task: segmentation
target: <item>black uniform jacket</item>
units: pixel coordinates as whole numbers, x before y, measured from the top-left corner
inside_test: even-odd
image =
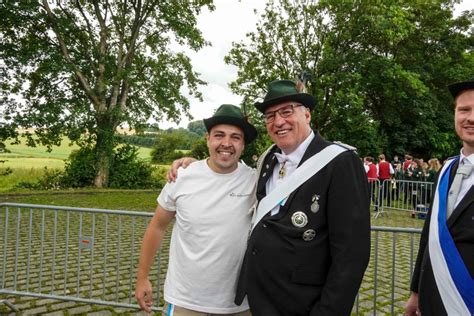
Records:
[[[442,302],[434,277],[430,259],[428,243],[429,229],[431,218],[431,209],[430,209],[423,229],[420,241],[420,245],[410,290],[419,294],[419,308],[423,315],[448,315]],[[448,229],[459,252],[472,278],[474,278],[474,187],[472,187],[453,211],[447,222]],[[456,163],[451,170],[449,182],[451,186],[459,163]]]
[[[292,193],[276,215],[272,216],[267,214],[254,229],[250,237],[240,275],[235,303],[240,304],[247,293],[251,311],[253,316],[304,315],[349,315],[351,310],[369,259],[370,251],[370,221],[367,178],[362,163],[354,151],[350,150],[339,155]],[[257,185],[257,197],[259,201],[266,195],[265,185],[277,161],[271,152],[265,160]],[[300,164],[330,144],[317,133],[304,154]],[[304,227],[296,227],[292,222],[292,215],[297,211],[305,213],[308,221]],[[311,205],[316,202],[320,206],[317,212],[311,211]],[[303,237],[306,231],[306,241]]]

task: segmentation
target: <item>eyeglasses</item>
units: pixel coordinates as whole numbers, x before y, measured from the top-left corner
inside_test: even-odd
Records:
[[[271,123],[275,120],[276,116],[276,112],[277,113],[283,118],[287,118],[291,116],[294,112],[294,108],[301,106],[304,106],[301,104],[291,104],[287,106],[274,111],[270,111],[263,114],[264,119],[266,124]]]

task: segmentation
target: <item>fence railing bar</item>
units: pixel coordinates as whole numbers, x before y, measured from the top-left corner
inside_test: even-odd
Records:
[[[163,242],[162,242],[159,249],[156,260],[156,266],[157,272],[156,270],[157,279],[156,283],[157,289],[161,289],[161,275],[160,270],[162,254],[162,250]],[[160,291],[156,291],[156,301],[160,301]],[[149,225],[150,221],[149,219],[146,224],[145,222],[145,230],[148,225]]]
[[[395,267],[396,263],[396,241],[397,233],[393,233],[392,236],[392,275],[391,282],[392,286],[391,291],[391,314],[394,315],[394,311],[395,293],[395,277],[396,271]]]
[[[52,262],[52,273],[51,292],[49,293],[54,293],[56,266],[56,256],[57,236],[57,219],[58,215],[57,210],[54,210],[54,214],[53,235],[53,243]]]
[[[78,235],[77,246],[78,250],[77,267],[77,271],[76,275],[77,279],[76,293],[76,297],[79,297],[80,291],[81,268],[81,252],[82,254],[80,243],[81,243],[82,235],[83,214],[84,213],[81,213],[83,212],[79,213],[79,222]]]
[[[421,233],[422,229],[416,228],[409,228],[393,227],[375,226],[371,226],[371,230],[373,231],[384,232],[405,233]]]
[[[95,227],[96,215],[94,212],[92,215],[92,225],[91,238],[92,246],[90,250],[91,250],[91,255],[89,269],[89,297],[92,297],[92,277],[94,258],[94,250],[96,245],[95,234]]]
[[[413,276],[414,262],[413,260],[414,256],[414,234],[411,234],[410,237],[410,269],[409,273],[410,277],[410,283],[411,281]]]
[[[121,229],[122,228],[121,223],[121,217],[119,217],[118,220],[118,232],[117,236],[118,240],[117,245],[117,253],[116,272],[116,281],[115,294],[115,298],[117,301],[119,292],[118,293],[119,279],[119,271],[121,255],[121,238],[122,234]]]
[[[135,277],[133,273],[134,268],[135,256],[134,257],[135,251],[135,246],[134,248],[135,240],[135,218],[132,218],[132,233],[130,249],[130,256],[132,259],[132,264],[130,265],[129,272],[129,288],[132,289],[132,277]],[[129,296],[129,303],[131,303],[133,291],[130,291]]]
[[[64,271],[64,285],[63,291],[64,295],[66,295],[67,289],[67,279],[68,265],[69,245],[69,238],[70,214],[71,213],[67,212],[66,217],[66,236],[65,243],[66,247],[65,252]]]
[[[2,257],[4,258],[3,262],[2,273],[1,286],[0,290],[1,289],[5,288],[6,270],[7,247],[8,237],[8,231],[9,211],[9,207],[6,207],[5,216],[4,235],[3,252]]]
[[[43,208],[42,212],[41,217],[42,215],[41,224],[40,241],[41,245],[40,250],[40,259],[39,278],[39,290],[38,290],[41,294],[42,290],[42,281],[43,271],[44,243],[45,223],[45,211]]]
[[[376,301],[377,295],[377,290],[378,262],[378,245],[379,231],[376,231],[375,234],[375,241],[374,260],[374,288],[373,293],[374,291],[373,306],[373,314],[374,316],[376,315],[377,307]]]
[[[105,238],[104,241],[104,248],[103,265],[103,269],[102,288],[102,299],[104,299],[105,295],[105,291],[106,271],[107,254],[108,250],[108,238]],[[105,236],[108,236],[108,225],[109,215],[107,214],[105,214]]]
[[[16,291],[17,287],[18,265],[19,248],[20,240],[20,234],[21,214],[21,210],[19,207],[17,210],[16,233],[16,238],[15,257],[15,269],[13,287]]]
[[[103,214],[105,213],[119,215],[126,215],[142,217],[148,217],[153,216],[152,212],[133,211],[115,210],[104,209],[90,208],[83,208],[63,206],[56,206],[35,204],[15,203],[0,203],[0,207],[6,206],[10,206],[22,208],[28,208],[50,210],[58,210],[78,212],[99,213]]]
[[[30,268],[31,252],[32,230],[33,212],[31,208],[29,210],[29,218],[28,231],[29,229],[28,236],[28,242],[27,265],[27,272],[26,287],[26,291],[29,291]]]

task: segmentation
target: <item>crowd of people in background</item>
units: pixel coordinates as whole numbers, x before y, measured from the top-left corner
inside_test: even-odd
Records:
[[[375,206],[374,211],[379,211],[381,200],[385,201],[387,206],[391,206],[393,201],[403,199],[403,202],[412,206],[413,210],[410,215],[415,217],[415,211],[420,208],[428,208],[432,195],[432,187],[437,173],[441,167],[440,161],[436,158],[430,158],[427,163],[423,158],[415,158],[407,153],[402,160],[398,155],[394,156],[392,161],[388,162],[384,154],[380,154],[376,162],[372,156],[367,156],[363,158],[364,165],[370,186],[370,197],[372,202]]]

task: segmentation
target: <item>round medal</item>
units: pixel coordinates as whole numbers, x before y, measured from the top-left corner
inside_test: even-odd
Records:
[[[306,230],[303,234],[303,240],[307,241],[311,241],[316,235],[316,233],[314,229],[310,229]]]
[[[303,227],[307,225],[308,221],[308,219],[305,213],[301,211],[294,212],[291,218],[292,224],[296,227]]]

